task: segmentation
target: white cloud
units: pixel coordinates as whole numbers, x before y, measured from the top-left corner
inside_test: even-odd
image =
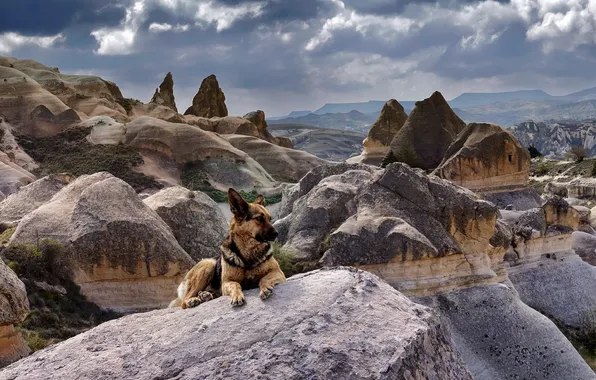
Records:
[[[151,32],[157,33],[170,31],[179,32],[185,32],[189,30],[190,29],[190,25],[186,24],[178,24],[175,26],[170,25],[172,24],[165,23],[159,24],[161,23],[151,23],[148,29]]]
[[[100,55],[127,55],[133,53],[134,44],[137,33],[142,23],[146,20],[147,16],[145,0],[138,0],[133,3],[131,7],[126,9],[126,16],[120,27],[116,28],[102,28],[91,32],[99,44],[99,48],[95,52]]]
[[[240,19],[247,18],[253,18],[261,15],[263,8],[266,4],[265,2],[242,4],[244,5],[234,6],[219,5],[212,1],[199,4],[195,16],[198,25],[205,27],[212,24],[215,24],[217,32],[230,28],[234,22]]]
[[[8,33],[0,34],[0,53],[7,54],[20,47],[26,45],[36,45],[42,48],[48,48],[52,46],[57,42],[63,41],[65,39],[63,35],[59,34],[52,36],[24,36],[17,33],[9,32]]]

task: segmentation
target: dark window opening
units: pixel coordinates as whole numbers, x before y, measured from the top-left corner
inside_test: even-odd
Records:
[[[513,156],[513,155],[509,154],[511,155],[508,155],[508,160],[511,164]]]

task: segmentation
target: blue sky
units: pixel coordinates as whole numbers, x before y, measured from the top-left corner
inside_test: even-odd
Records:
[[[241,115],[253,109],[263,109],[270,116],[284,115],[292,110],[317,108],[326,102],[346,102],[389,99],[420,100],[438,89],[449,99],[468,91],[489,92],[539,88],[558,96],[596,85],[593,67],[596,60],[596,0],[522,0],[500,1],[448,0],[258,0],[5,0],[0,2],[0,55],[34,59],[50,66],[57,66],[65,73],[93,73],[116,82],[126,96],[147,102],[167,72],[173,72],[178,108],[183,110],[188,106],[202,79],[211,74],[216,74],[225,93],[230,114]]]

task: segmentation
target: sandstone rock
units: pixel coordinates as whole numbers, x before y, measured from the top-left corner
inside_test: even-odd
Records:
[[[499,264],[509,244],[506,238],[493,240],[494,235],[504,234],[497,222],[498,210],[494,205],[478,199],[473,193],[434,176],[430,176],[401,164],[394,164],[383,170],[368,166],[368,170],[344,164],[330,167],[327,173],[338,173],[322,179],[318,174],[308,175],[291,189],[284,192],[292,206],[289,215],[285,216],[288,209],[287,203],[282,205],[281,218],[275,225],[280,234],[279,239],[287,250],[293,251],[300,261],[320,261],[325,265],[354,265],[379,275],[399,290],[409,295],[426,295],[442,290],[449,290],[472,283],[497,282],[506,278],[505,270]]]
[[[511,255],[507,255],[508,275],[524,303],[545,315],[571,328],[579,328],[582,316],[585,312],[596,309],[596,268],[585,262],[573,251],[573,239],[572,234],[578,227],[580,217],[578,211],[566,203],[563,198],[553,197],[548,200],[542,208],[526,211],[519,219],[514,227],[515,236]]]
[[[554,323],[520,301],[513,288],[500,284],[492,284],[463,289],[417,301],[434,308],[449,321],[454,344],[462,356],[475,380],[526,379],[557,380],[567,379],[572,380],[595,379],[596,376]]]
[[[158,90],[157,88],[150,102],[158,105],[162,105],[172,109],[176,112],[178,112],[175,101],[174,92],[173,90],[174,84],[173,78],[171,72],[168,73],[160,85]]]
[[[501,208],[512,207],[513,210],[524,211],[531,209],[540,207],[542,205],[543,201],[538,192],[530,188],[513,191],[506,191],[483,194],[483,198]]]
[[[201,170],[209,176],[213,184],[223,188],[232,187],[243,189],[266,188],[275,187],[275,181],[264,168],[246,153],[233,147],[225,138],[190,125],[168,122],[148,117],[140,117],[127,124],[124,139],[124,143],[145,152],[157,153],[180,166],[189,163],[197,164],[197,170]],[[145,166],[139,169],[148,175],[153,175],[159,168]]]
[[[39,167],[35,162],[18,144],[13,134],[11,125],[0,114],[0,150],[8,155],[15,164],[26,170],[30,171]]]
[[[106,172],[80,177],[61,190],[49,201],[22,219],[8,244],[28,243],[47,238],[63,242],[74,264],[74,280],[81,288],[81,292],[91,301],[102,307],[122,311],[132,311],[163,307],[168,305],[182,277],[194,262],[176,241],[169,227],[160,219],[158,215],[142,202],[131,187],[123,181]]]
[[[525,190],[528,184],[530,165],[530,155],[526,148],[521,145],[511,133],[493,124],[479,123],[471,123],[459,134],[457,138],[445,153],[445,157],[434,173],[440,177],[479,193],[496,193],[506,191]]]
[[[410,301],[376,277],[363,272],[336,269],[295,276],[277,287],[275,295],[264,303],[259,299],[255,290],[247,291],[247,305],[238,310],[230,309],[227,299],[223,297],[189,310],[171,309],[129,316],[105,323],[85,333],[37,353],[7,368],[0,374],[0,378],[16,380],[58,379],[67,378],[76,367],[78,379],[150,379],[163,378],[194,379],[198,378],[221,379],[285,379],[324,378],[353,379],[472,380],[471,376],[458,356],[450,347],[450,339],[444,325],[430,309]]]
[[[30,183],[36,180],[35,176],[13,162],[6,153],[0,151],[0,192],[7,196],[17,191],[21,187]]]
[[[373,165],[380,165],[383,159],[390,149],[390,145],[393,139],[406,122],[408,115],[406,114],[402,105],[394,99],[390,99],[384,106],[377,121],[370,127],[367,138],[363,141],[364,149],[362,155],[362,162]]]
[[[465,128],[465,124],[453,111],[439,92],[435,92],[431,97],[417,103],[403,126],[396,135],[391,143],[391,151],[397,162],[403,162],[411,166],[428,170],[432,170],[438,167],[450,145]]]
[[[269,132],[266,120],[265,119],[265,114],[263,110],[258,110],[249,113],[243,116],[243,118],[248,120],[254,124],[257,128],[258,132],[258,137],[264,140],[274,143],[276,138]]]
[[[259,132],[256,125],[255,125],[250,121],[244,118],[231,116],[228,116],[220,118],[213,118],[211,119],[214,124],[213,129],[214,132],[225,135],[236,134],[257,137],[259,137]]]
[[[93,144],[97,144],[114,145],[123,144],[125,140],[126,128],[124,124],[116,122],[115,120],[107,116],[96,116],[85,121],[79,124],[79,126],[90,130],[90,135],[86,138]]]
[[[172,230],[177,241],[192,258],[197,261],[201,259],[215,257],[220,254],[220,246],[228,232],[228,222],[216,202],[203,193],[199,192],[194,192],[182,187],[171,187],[162,190],[142,201],[158,214]]]
[[[579,231],[577,231],[572,233],[572,247],[575,252],[586,262],[592,265],[596,266],[596,236],[591,234]]]
[[[567,188],[565,184],[549,182],[545,186],[544,190],[546,194],[564,197],[568,197],[568,192]]]
[[[61,100],[40,86],[41,85],[24,73],[13,68],[0,66],[0,113],[18,130],[21,125],[29,121],[29,117],[37,106],[42,105],[54,115],[60,114],[70,109]],[[30,124],[27,130],[23,131],[33,135],[47,135],[46,131],[42,130],[31,130],[32,126]]]
[[[6,266],[0,257],[0,368],[27,355],[29,350],[20,333],[14,330],[13,325],[21,322],[25,319],[29,312],[29,303],[27,297],[25,286],[11,269]]]
[[[318,166],[330,164],[329,162],[306,152],[292,149],[284,148],[259,138],[235,135],[224,135],[223,137],[234,147],[246,153],[257,162],[275,179],[279,181],[297,182],[312,169]]]
[[[28,214],[47,202],[64,187],[70,183],[74,178],[68,174],[53,174],[42,178],[28,185],[23,187],[17,192],[7,197],[4,201],[0,202],[0,223],[6,223],[11,224],[16,222]]]
[[[596,197],[596,178],[576,178],[567,184],[568,195],[566,196],[570,197],[582,199],[588,198],[592,198]]]
[[[219,84],[215,75],[211,75],[206,78],[203,81],[198,92],[193,99],[192,106],[186,110],[185,115],[192,115],[209,118],[216,117],[223,117],[228,116],[228,111],[225,102],[225,96],[222,90],[220,89]]]

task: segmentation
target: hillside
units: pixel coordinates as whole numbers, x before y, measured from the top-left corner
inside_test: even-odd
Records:
[[[362,133],[366,133],[371,125],[375,122],[378,117],[378,112],[367,114],[354,110],[351,110],[346,113],[335,113],[317,114],[313,113],[303,116],[287,118],[276,120],[268,120],[270,125],[281,124],[306,124],[315,126],[320,128],[324,128],[351,131]]]

